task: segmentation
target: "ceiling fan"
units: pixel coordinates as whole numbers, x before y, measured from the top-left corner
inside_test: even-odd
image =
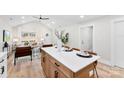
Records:
[[[40,21],[43,20],[49,20],[49,18],[47,17],[42,17],[42,15],[38,16],[40,17],[34,16],[32,17],[40,20]]]

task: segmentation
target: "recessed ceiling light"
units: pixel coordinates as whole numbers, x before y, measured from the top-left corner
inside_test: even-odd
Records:
[[[25,19],[24,15],[23,17],[22,15],[21,19]]]
[[[50,23],[55,24],[55,22],[53,21]]]
[[[82,16],[81,14],[80,18],[84,18],[83,14]]]

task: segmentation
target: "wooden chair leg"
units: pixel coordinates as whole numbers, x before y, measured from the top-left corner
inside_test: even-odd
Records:
[[[93,63],[94,68],[93,72],[94,70],[94,74],[96,74],[96,77],[99,78],[97,70],[95,65]]]
[[[99,78],[99,76],[97,71],[96,66],[94,66],[94,70],[96,74],[96,77]]]
[[[94,68],[96,73],[97,78],[99,78],[98,73],[96,67]]]
[[[95,78],[95,69],[93,69],[93,74]]]
[[[32,54],[31,56],[31,62],[32,60]]]
[[[14,58],[14,67],[16,64],[16,58]]]

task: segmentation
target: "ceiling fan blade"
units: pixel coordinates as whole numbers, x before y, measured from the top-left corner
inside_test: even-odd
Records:
[[[39,17],[33,16],[31,17],[39,19]]]
[[[39,16],[41,17],[33,16],[31,17],[36,18],[40,20],[49,20],[49,18],[47,17],[42,17],[42,15]]]
[[[49,18],[42,18],[42,20],[49,20]]]

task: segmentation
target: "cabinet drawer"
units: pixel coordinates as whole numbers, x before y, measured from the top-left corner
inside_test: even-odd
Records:
[[[50,62],[55,66],[63,73],[68,77],[70,78],[73,77],[73,72],[66,67],[62,64],[49,55],[47,55],[49,59]]]
[[[49,77],[52,78],[67,78],[67,76],[62,72],[51,62],[49,62],[50,66],[49,64]]]

